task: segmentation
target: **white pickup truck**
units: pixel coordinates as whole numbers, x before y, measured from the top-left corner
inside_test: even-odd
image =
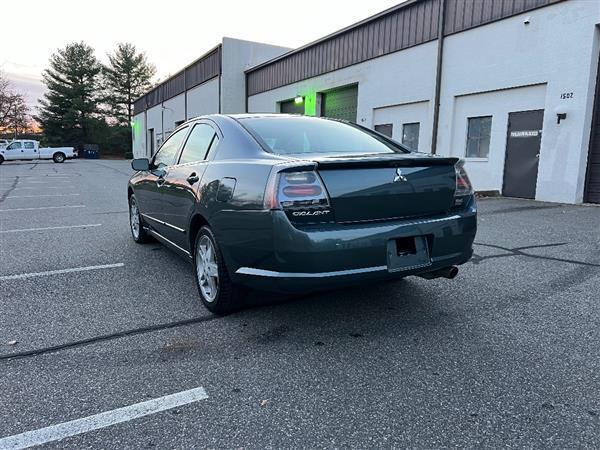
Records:
[[[62,163],[67,159],[78,157],[73,147],[45,148],[39,148],[39,141],[31,140],[14,140],[5,148],[0,149],[0,165],[5,161],[20,160],[28,160],[51,159],[56,163]]]

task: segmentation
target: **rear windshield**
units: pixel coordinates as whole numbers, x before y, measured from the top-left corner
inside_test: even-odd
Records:
[[[346,154],[351,153],[361,154],[384,153],[404,153],[408,151],[378,135],[346,123],[318,118],[285,116],[279,117],[270,116],[268,117],[257,117],[240,119],[241,123],[273,153],[282,155],[295,154],[320,153]]]

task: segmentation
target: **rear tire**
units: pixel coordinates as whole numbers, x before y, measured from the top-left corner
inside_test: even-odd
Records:
[[[4,157],[0,156],[0,163],[1,165],[4,161]]]
[[[60,152],[53,154],[53,161],[56,163],[62,163],[64,162],[66,158],[64,154]]]
[[[129,198],[129,214],[130,228],[133,239],[136,243],[143,244],[151,241],[151,238],[144,227],[141,215],[138,208],[137,203],[135,196],[132,194]]]
[[[196,236],[194,248],[194,264],[196,284],[201,300],[206,308],[213,313],[220,315],[226,315],[241,309],[243,305],[244,290],[232,282],[216,239],[211,229],[207,226],[203,226]]]

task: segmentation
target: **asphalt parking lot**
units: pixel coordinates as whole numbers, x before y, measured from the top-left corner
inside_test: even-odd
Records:
[[[457,279],[427,281],[413,276],[402,281],[329,292],[290,300],[254,296],[255,306],[228,317],[215,317],[204,309],[197,297],[190,265],[159,244],[136,245],[128,230],[126,182],[131,172],[128,161],[80,160],[62,164],[25,162],[4,163],[0,171],[0,447],[46,441],[47,448],[338,447],[600,447],[600,207],[571,206],[510,199],[482,199],[474,260],[462,266]],[[86,424],[72,421],[157,399],[164,410],[141,417],[120,410],[120,423],[64,438]],[[181,393],[180,406],[164,407],[164,396]],[[1,439],[33,431],[18,439]]]

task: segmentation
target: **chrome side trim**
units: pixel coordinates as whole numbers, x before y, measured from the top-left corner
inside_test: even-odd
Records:
[[[368,273],[382,271],[387,271],[387,266],[374,266],[376,267],[371,267],[328,272],[311,273],[289,272],[279,272],[253,268],[246,267],[242,267],[236,270],[236,274],[259,276],[275,278],[321,278]]]
[[[191,254],[186,250],[171,241],[159,233],[154,230],[148,227],[147,231],[154,235],[154,236],[176,248],[187,255],[187,256],[191,258]]]
[[[155,218],[146,214],[142,213],[141,215],[145,218],[149,219],[153,221],[161,224],[176,230],[180,232],[185,232],[185,229],[180,228],[164,221]]]

